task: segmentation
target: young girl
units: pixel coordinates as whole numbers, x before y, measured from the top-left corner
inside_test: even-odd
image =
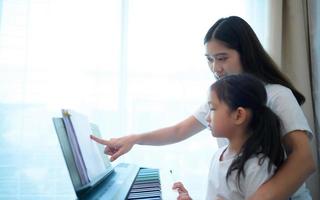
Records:
[[[230,144],[220,149],[213,156],[209,173],[209,179],[206,200],[216,199],[235,200],[248,199],[261,185],[273,175],[275,171],[284,162],[284,151],[281,143],[280,122],[278,116],[271,111],[266,105],[267,95],[265,88],[262,82],[250,75],[243,74],[241,75],[233,75],[227,76],[214,83],[211,87],[211,91],[209,101],[210,113],[207,118],[212,135],[219,138],[227,138]],[[181,182],[174,184],[173,188],[178,189],[179,195],[178,199],[191,199],[187,191]]]

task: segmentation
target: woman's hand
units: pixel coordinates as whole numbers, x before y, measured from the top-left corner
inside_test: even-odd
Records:
[[[118,138],[113,138],[109,140],[105,140],[97,137],[93,135],[90,135],[90,138],[100,144],[105,145],[105,148],[104,153],[111,156],[110,161],[114,161],[115,160],[120,156],[126,153],[131,150],[131,149],[135,143],[136,139],[136,136],[134,135],[130,135]]]
[[[192,200],[192,199],[189,195],[187,190],[185,189],[184,185],[180,182],[175,182],[172,188],[173,189],[175,190],[176,188],[179,194],[179,197],[178,195],[177,200]]]

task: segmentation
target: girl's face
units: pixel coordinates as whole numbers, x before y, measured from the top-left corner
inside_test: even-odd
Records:
[[[212,91],[210,95],[209,101],[210,111],[206,119],[209,124],[208,124],[213,136],[216,137],[224,137],[229,138],[230,134],[232,134],[233,131],[235,127],[234,126],[234,122],[232,118],[232,112],[227,105],[219,100],[216,94],[216,92]]]
[[[238,74],[242,72],[242,65],[240,60],[240,56],[238,52],[236,50],[228,48],[224,43],[218,40],[212,40],[205,44],[206,49],[206,53],[205,55],[207,58],[209,67],[216,77],[216,78],[220,78],[227,75],[234,74]]]

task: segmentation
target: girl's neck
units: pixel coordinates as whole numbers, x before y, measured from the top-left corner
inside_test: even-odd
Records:
[[[234,136],[230,138],[228,138],[229,140],[229,144],[225,153],[231,155],[231,154],[235,155],[240,153],[242,147],[246,141],[247,140],[246,133],[242,132],[238,132],[240,133],[233,134]]]

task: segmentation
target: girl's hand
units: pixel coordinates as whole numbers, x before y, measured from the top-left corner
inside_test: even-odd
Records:
[[[174,183],[174,184],[172,188],[174,191],[176,188],[179,194],[179,197],[178,195],[177,200],[192,200],[192,199],[189,195],[187,190],[186,190],[184,186],[181,182],[178,182]]]
[[[192,200],[192,198],[187,194],[189,193],[183,193],[179,194],[179,196],[177,198],[177,200]]]

